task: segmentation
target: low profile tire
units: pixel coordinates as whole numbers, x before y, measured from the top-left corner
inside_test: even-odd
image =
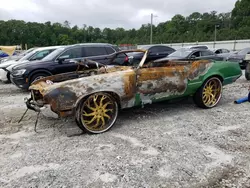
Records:
[[[74,118],[77,125],[79,128],[81,126],[80,117],[81,119],[80,112],[80,108],[82,104],[82,102],[80,102],[80,103],[77,107],[75,111],[75,118]],[[83,130],[82,127],[81,129]]]
[[[30,83],[31,84],[36,81],[42,78],[49,76],[49,74],[45,73],[38,73],[34,74],[31,78]]]
[[[222,83],[220,79],[216,77],[212,77],[208,79],[207,79],[204,83],[198,90],[195,94],[193,98],[195,103],[198,107],[206,109],[215,107],[219,102],[221,98],[222,94]]]
[[[245,71],[245,76],[246,80],[250,80],[250,63],[247,63]]]
[[[87,133],[97,134],[105,132],[109,130],[114,124],[117,118],[118,114],[118,105],[116,100],[109,94],[100,92],[101,93],[96,93],[91,95],[79,105],[78,112],[76,112],[76,116],[75,119],[79,127],[84,131],[89,132]]]

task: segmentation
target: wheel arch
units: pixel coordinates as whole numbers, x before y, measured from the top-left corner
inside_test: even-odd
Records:
[[[116,92],[112,91],[96,91],[85,95],[84,95],[77,99],[77,101],[75,103],[74,107],[76,110],[83,101],[84,101],[90,96],[96,93],[107,93],[111,95],[116,101],[120,110],[121,106],[121,98]]]
[[[52,74],[49,70],[45,69],[38,69],[36,70],[35,70],[29,73],[28,80],[30,81],[33,76],[38,73],[45,73],[49,75],[53,75]]]
[[[224,79],[222,75],[220,74],[211,74],[206,76],[205,76],[200,83],[200,85],[196,88],[195,93],[200,89],[200,86],[201,88],[203,84],[207,82],[206,81],[213,77],[215,77],[219,79],[220,79],[220,80],[222,83],[223,86]]]
[[[203,84],[209,79],[213,77],[215,77],[219,79],[220,79],[220,80],[222,83],[223,85],[224,79],[223,75],[219,74],[221,73],[215,73],[217,74],[212,74],[208,75],[205,77],[204,77],[203,81],[202,85]]]

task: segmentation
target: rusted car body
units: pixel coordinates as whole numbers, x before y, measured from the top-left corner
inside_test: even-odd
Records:
[[[219,62],[207,60],[191,61],[169,61],[145,62],[147,55],[147,51],[139,50],[133,50],[130,52],[139,51],[145,53],[139,65],[135,66],[100,66],[96,63],[96,68],[87,68],[89,64],[85,64],[85,70],[51,76],[44,78],[33,83],[30,87],[31,93],[31,97],[26,103],[29,108],[38,111],[42,111],[51,110],[57,117],[65,117],[74,115],[78,126],[82,129],[92,133],[101,133],[110,129],[115,122],[119,109],[131,108],[132,107],[187,96],[193,96],[196,104],[203,108],[211,108],[217,105],[221,97],[222,90],[222,86],[236,81],[242,74],[241,70],[238,64],[223,61]]]

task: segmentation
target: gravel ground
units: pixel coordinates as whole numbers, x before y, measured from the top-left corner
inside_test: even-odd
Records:
[[[38,134],[33,131],[36,118],[36,113],[29,111],[21,123],[17,124],[25,109],[23,98],[29,95],[12,85],[0,84],[0,169],[0,187],[127,187],[239,187],[250,187],[250,102],[237,105],[232,102],[236,99],[247,96],[250,83],[242,77],[235,83],[224,87],[222,100],[216,108],[205,110],[196,107],[190,99],[174,103],[161,103],[123,111],[119,115],[118,121],[112,129],[104,134],[94,135],[85,134],[78,136],[73,135],[81,132],[72,119],[57,120],[41,117],[38,123]]]

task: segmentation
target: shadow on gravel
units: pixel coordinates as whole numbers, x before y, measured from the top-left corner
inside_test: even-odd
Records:
[[[29,94],[29,91],[22,89],[19,88],[12,84],[5,84],[1,83],[0,86],[1,90],[0,88],[0,95],[8,95],[23,94]]]

